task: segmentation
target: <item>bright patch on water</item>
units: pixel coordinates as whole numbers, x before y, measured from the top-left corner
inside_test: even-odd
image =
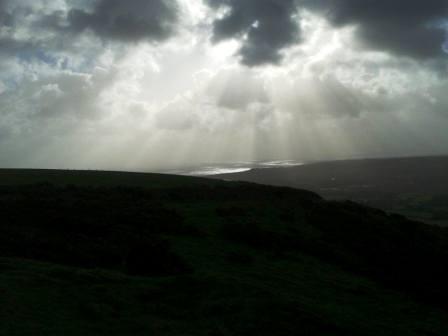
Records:
[[[260,166],[272,168],[270,167],[287,167],[300,166],[304,164],[291,160],[285,160],[283,161],[273,161],[260,163]]]
[[[180,175],[195,176],[209,176],[223,174],[228,174],[245,172],[249,171],[253,169],[263,169],[289,167],[300,166],[304,164],[304,163],[291,160],[280,160],[276,161],[256,162],[242,162],[231,164],[223,164],[209,165],[202,167],[198,167],[187,170],[173,172],[169,172]]]
[[[211,167],[207,167],[200,170],[189,172],[184,175],[201,176],[207,176],[212,175],[227,174],[244,172],[249,171],[252,169],[250,168],[227,168]]]

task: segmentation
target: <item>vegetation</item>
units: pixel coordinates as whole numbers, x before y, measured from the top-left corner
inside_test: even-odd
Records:
[[[423,224],[350,202],[328,202],[312,192],[251,184],[159,175],[97,172],[26,171],[0,171],[0,299],[0,335],[337,335],[446,335],[448,331],[446,316],[448,293],[448,241],[447,230]]]

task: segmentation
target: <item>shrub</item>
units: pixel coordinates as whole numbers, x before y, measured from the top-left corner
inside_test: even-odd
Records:
[[[129,275],[146,276],[163,276],[183,274],[192,271],[181,258],[172,251],[168,242],[160,239],[149,239],[136,242],[131,246],[125,258],[125,267],[126,271]]]

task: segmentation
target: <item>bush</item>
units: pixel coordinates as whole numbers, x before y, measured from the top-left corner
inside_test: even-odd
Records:
[[[173,252],[171,251],[169,243],[166,241],[158,239],[152,239],[143,241],[135,242],[130,248],[125,258],[125,267],[126,271],[129,275],[144,276],[163,276],[183,274],[192,271],[181,258]]]

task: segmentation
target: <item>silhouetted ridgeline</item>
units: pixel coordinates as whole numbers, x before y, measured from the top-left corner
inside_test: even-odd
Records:
[[[105,335],[363,335],[447,335],[448,323],[445,317],[448,306],[448,231],[350,202],[326,201],[312,192],[251,184],[161,175],[101,172],[0,170],[0,293],[3,301],[0,307],[0,335]]]

